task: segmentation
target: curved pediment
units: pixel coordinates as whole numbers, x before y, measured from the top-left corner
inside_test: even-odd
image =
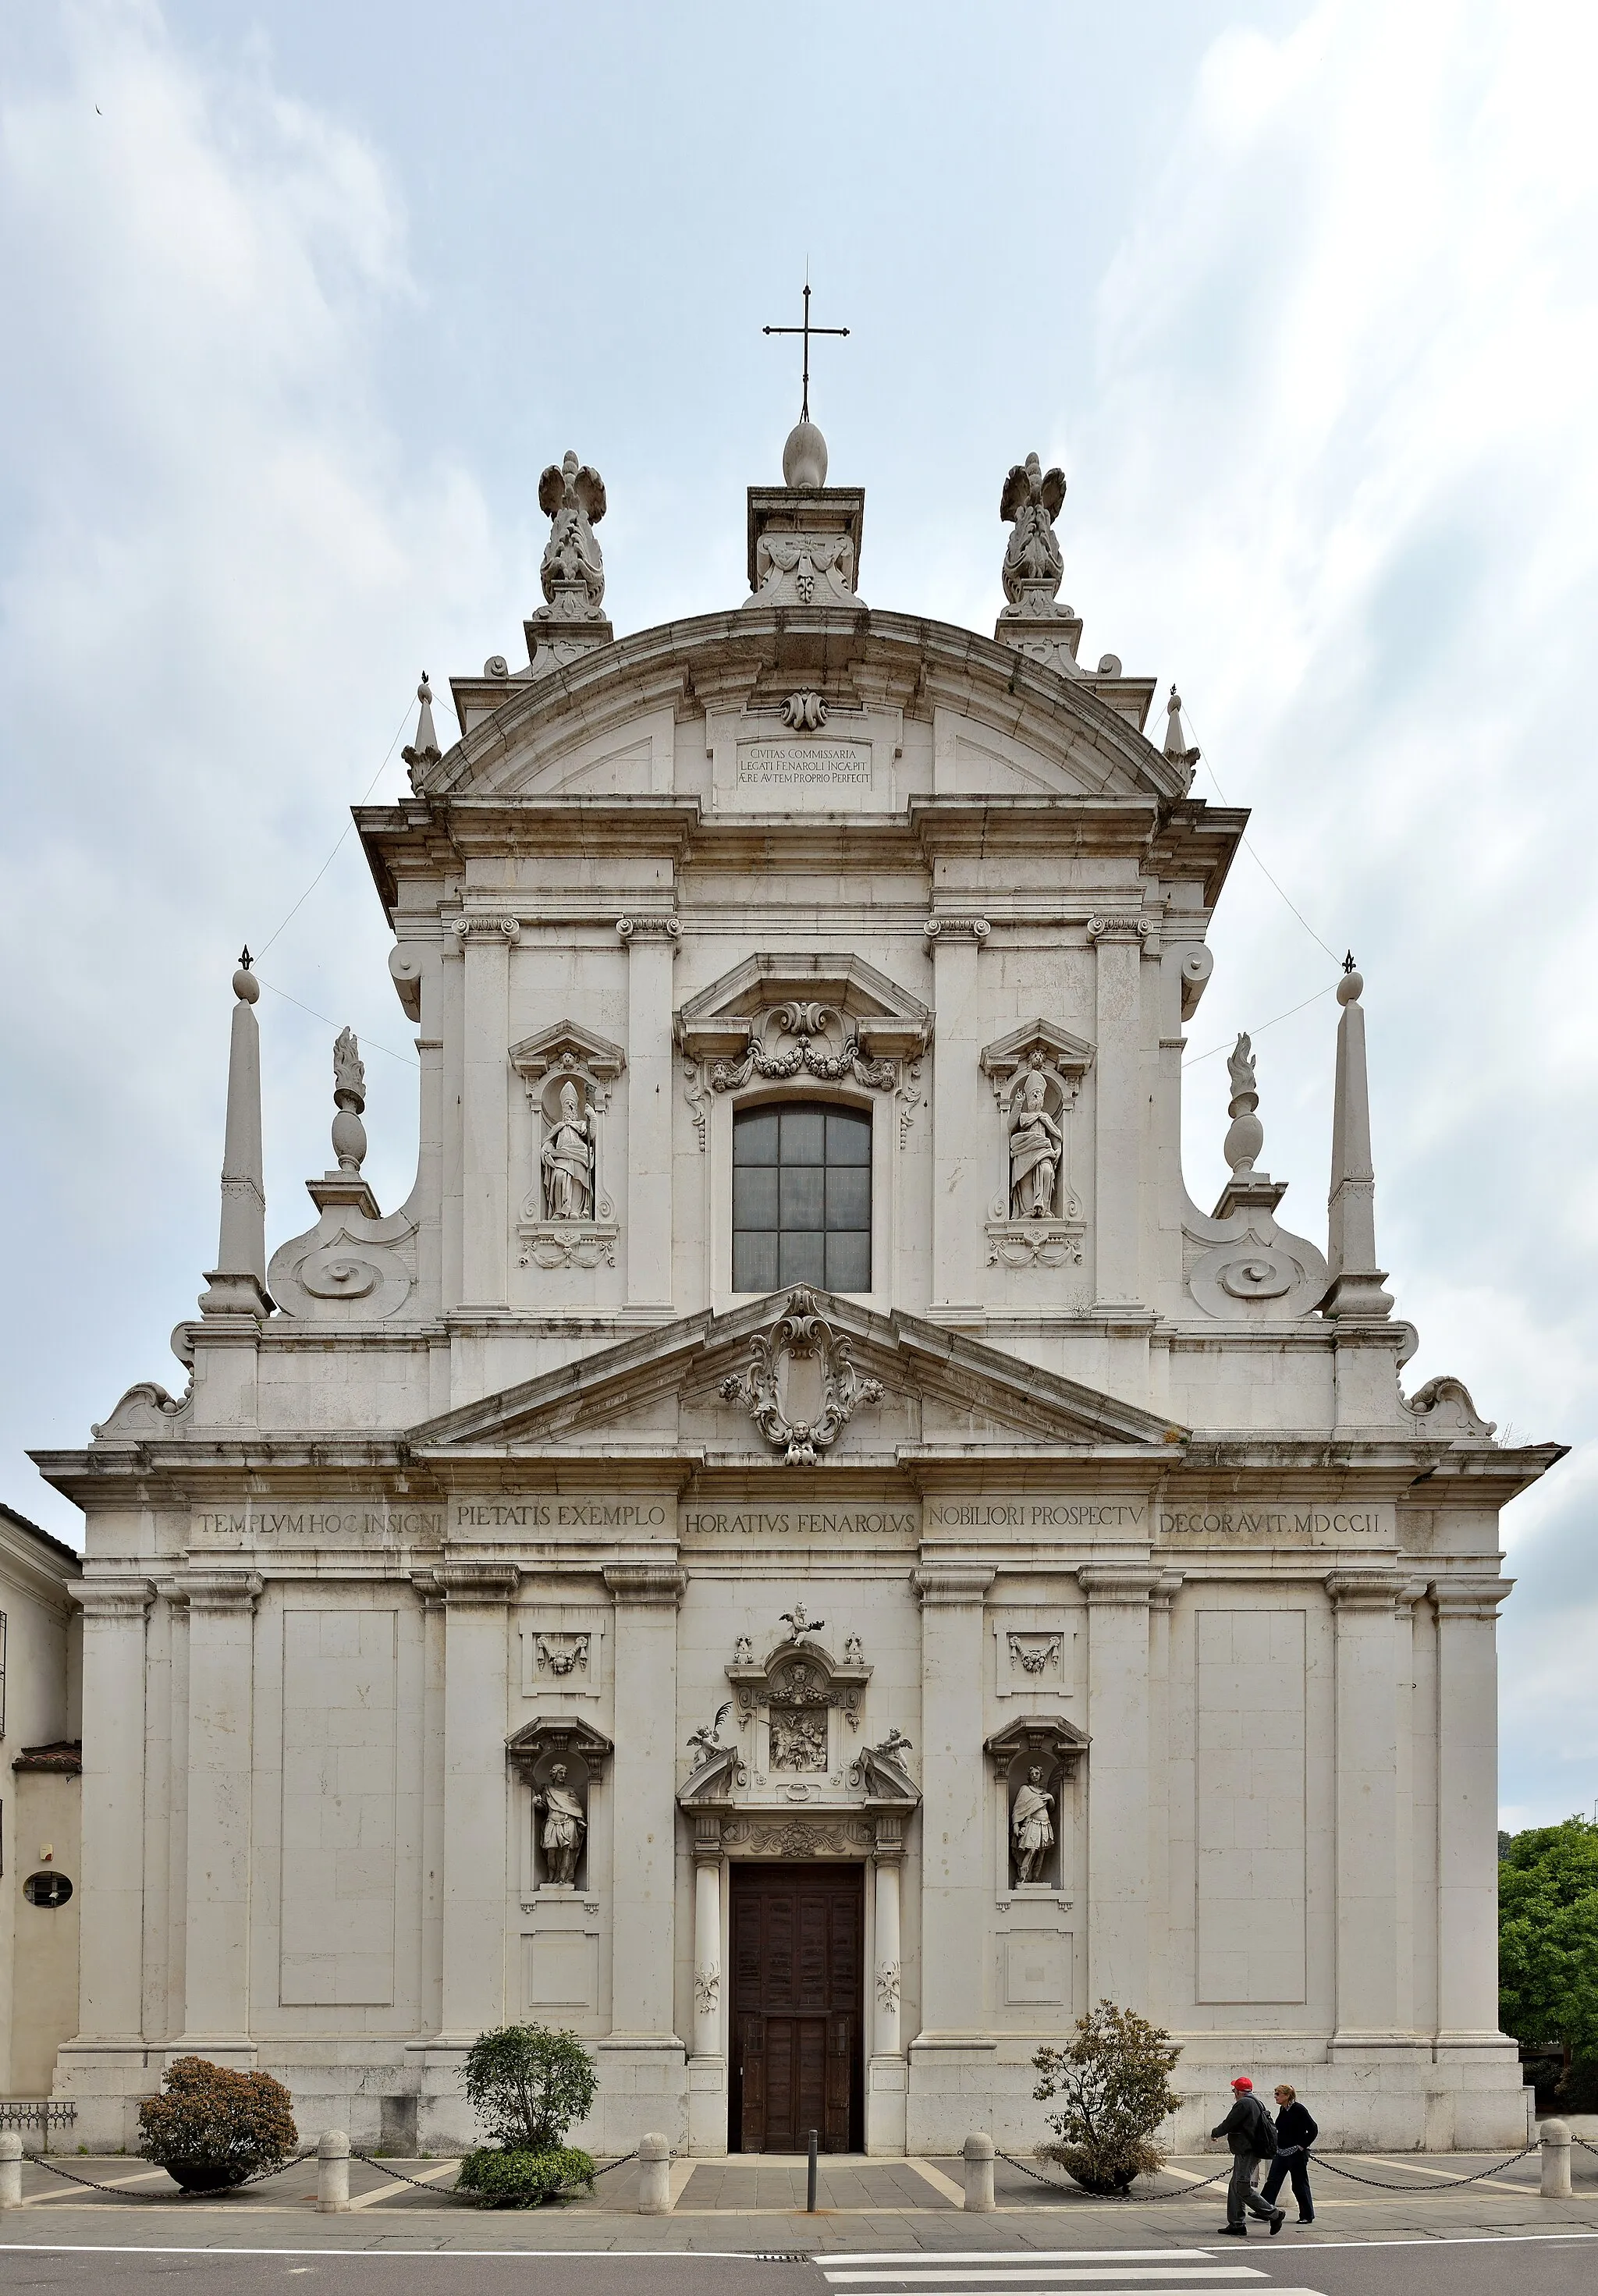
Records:
[[[657,627],[594,648],[547,674],[459,678],[451,683],[463,735],[447,753],[414,769],[417,793],[438,797],[658,796],[704,787],[703,757],[679,730],[699,718],[721,738],[734,720],[749,737],[857,750],[894,742],[895,721],[908,718],[935,727],[927,768],[939,794],[1070,795],[1173,800],[1184,796],[1191,773],[1143,734],[1153,681],[1106,674],[1065,674],[1009,646],[944,623],[861,609],[803,612],[755,607]],[[795,695],[818,696],[833,716],[820,725],[783,716]],[[884,810],[881,789],[873,787],[866,810]],[[884,778],[873,759],[872,783]]]

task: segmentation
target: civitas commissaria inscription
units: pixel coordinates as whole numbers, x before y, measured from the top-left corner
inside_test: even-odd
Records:
[[[1253,1542],[1268,1545],[1336,1546],[1346,1543],[1393,1544],[1397,1536],[1396,1509],[1390,1502],[1363,1502],[1315,1496],[1308,1497],[1184,1501],[1167,1504],[1135,1498],[1055,1499],[1025,1496],[928,1502],[925,1512],[928,1532],[1039,1538],[1093,1534],[1133,1540],[1177,1543]]]
[[[190,1521],[195,1542],[299,1539],[317,1542],[419,1541],[436,1542],[444,1536],[445,1516],[443,1508],[375,1503],[277,1506],[268,1503],[251,1503],[234,1508],[194,1511]]]
[[[762,1546],[913,1546],[921,1536],[922,1509],[917,1505],[827,1505],[809,1502],[787,1506],[766,1504],[746,1505],[684,1505],[679,1513],[679,1536],[685,1546],[732,1549]]]

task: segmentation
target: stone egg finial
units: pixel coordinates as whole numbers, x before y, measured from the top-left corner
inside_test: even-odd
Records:
[[[252,959],[246,945],[242,952],[239,965],[233,977],[232,985],[236,997],[244,1004],[252,1005],[259,1000],[260,984],[251,970]]]
[[[806,417],[794,426],[783,446],[783,468],[785,486],[795,490],[818,490],[825,487],[828,463],[826,442],[819,428]]]
[[[1346,1006],[1357,1000],[1364,988],[1363,976],[1356,971],[1351,951],[1346,955],[1343,975],[1337,987],[1337,999],[1340,1004]]]

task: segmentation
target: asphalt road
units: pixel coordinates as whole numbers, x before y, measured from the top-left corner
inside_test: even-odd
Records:
[[[910,2251],[832,2252],[815,2262],[700,2252],[609,2254],[443,2250],[422,2253],[283,2252],[265,2254],[165,2245],[130,2249],[55,2247],[0,2250],[0,2296],[1503,2296],[1510,2282],[1515,2296],[1591,2296],[1598,2287],[1598,2234],[1319,2241],[1311,2249],[1251,2240],[1246,2252],[1229,2243],[1173,2243],[1157,2249],[963,2249],[958,2255]]]

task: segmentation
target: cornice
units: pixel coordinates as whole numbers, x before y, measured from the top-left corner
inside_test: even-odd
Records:
[[[979,1607],[998,1573],[995,1563],[986,1561],[979,1562],[939,1562],[922,1564],[910,1574],[922,1609],[950,1607]]]
[[[1465,1620],[1490,1624],[1496,1620],[1498,1608],[1512,1590],[1515,1580],[1497,1577],[1471,1578],[1461,1576],[1433,1579],[1429,1589],[1438,1621]]]
[[[604,1565],[602,1574],[606,1585],[619,1604],[648,1607],[678,1607],[688,1583],[688,1573],[673,1563],[619,1563]]]
[[[155,1597],[156,1590],[153,1581],[142,1578],[116,1580],[90,1578],[71,1587],[72,1597],[80,1607],[86,1622],[102,1623],[143,1620]]]
[[[266,1586],[259,1573],[247,1570],[191,1570],[175,1581],[177,1594],[186,1601],[191,1614],[236,1615],[252,1612]]]
[[[1090,1607],[1103,1605],[1129,1605],[1146,1609],[1151,1598],[1168,1574],[1163,1564],[1091,1562],[1081,1565],[1076,1572],[1079,1587]]]

